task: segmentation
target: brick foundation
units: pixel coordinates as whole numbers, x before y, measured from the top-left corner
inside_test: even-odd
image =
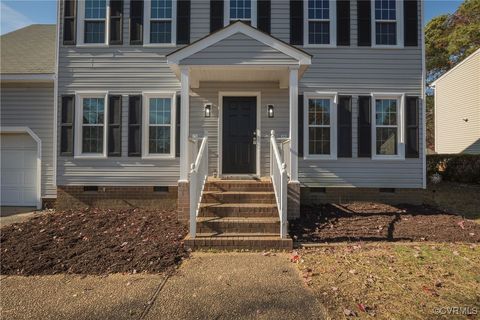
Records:
[[[189,182],[179,182],[178,185],[178,195],[177,208],[178,220],[183,222],[188,223],[189,219],[190,212],[189,193]]]
[[[301,194],[301,190],[300,183],[298,182],[292,182],[288,183],[288,191],[287,210],[287,214],[288,220],[291,220],[296,219],[300,217],[300,208]]]
[[[407,189],[395,189],[395,192],[391,193],[387,192],[380,192],[378,188],[326,188],[324,192],[314,192],[310,188],[302,187],[301,190],[301,198],[302,204],[317,204],[333,202],[335,203],[339,203],[351,201],[367,201],[380,202],[390,204],[399,204],[403,203],[416,204],[431,203],[431,193],[430,193],[423,189],[415,189],[411,188]]]
[[[99,186],[97,191],[84,191],[84,186],[57,186],[57,192],[56,209],[61,210],[76,209],[88,207],[105,208],[115,209],[122,208],[164,209],[172,209],[176,207],[178,188],[175,186],[168,187],[168,192],[155,192],[153,186],[132,187],[122,186]]]

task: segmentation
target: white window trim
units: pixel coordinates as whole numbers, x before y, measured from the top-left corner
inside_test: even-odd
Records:
[[[84,40],[85,33],[84,35],[85,21],[86,21],[85,16],[85,1],[77,1],[78,7],[77,12],[78,16],[77,23],[77,46],[82,47],[104,47],[109,45],[110,23],[110,0],[106,0],[106,15],[105,19],[87,19],[92,20],[105,21],[105,43],[85,43]]]
[[[175,138],[176,129],[175,131],[176,121],[176,92],[172,91],[159,91],[157,92],[143,92],[142,95],[143,99],[142,104],[143,123],[142,128],[142,159],[175,159]],[[166,154],[150,154],[149,151],[149,98],[171,98],[171,123],[170,128],[171,132],[170,137],[170,153]]]
[[[372,93],[371,117],[372,121],[371,130],[371,140],[372,156],[372,160],[405,160],[405,140],[404,133],[405,135],[404,124],[404,115],[405,93]],[[397,144],[398,155],[378,155],[376,152],[376,127],[377,129],[376,120],[376,99],[393,99],[397,100],[398,109],[397,112],[397,125],[398,131],[397,135],[398,139]]]
[[[337,6],[336,0],[329,0],[329,12],[330,32],[330,44],[309,44],[309,21],[328,21],[323,19],[308,19],[308,0],[304,0],[304,47],[309,48],[326,48],[330,47],[333,48],[337,46],[337,39],[336,16],[336,4]]]
[[[150,43],[150,28],[152,19],[151,18],[151,0],[144,0],[144,23],[143,27],[144,31],[143,36],[144,41],[143,42],[143,46],[148,47],[175,47],[176,45],[177,21],[176,16],[177,18],[177,0],[172,0],[172,18],[170,19],[153,19],[153,21],[170,21],[171,19],[172,24],[171,33],[171,43]]]
[[[257,26],[257,0],[251,0],[251,18],[249,19],[237,19],[235,20],[245,21],[249,21],[251,22],[251,26],[256,28]],[[225,0],[224,3],[224,26],[228,26],[230,23],[230,0]]]
[[[375,7],[375,0],[371,0],[371,30],[372,48],[404,48],[404,17],[403,0],[396,0],[396,20],[378,20],[385,22],[396,22],[396,32],[397,34],[396,45],[376,45],[376,30]]]
[[[304,126],[303,130],[304,160],[337,160],[337,116],[338,92],[305,92],[304,95],[303,108]],[[309,154],[309,135],[308,112],[308,99],[331,99],[330,116],[330,155]]]
[[[75,102],[76,107],[75,114],[75,128],[74,159],[102,159],[107,158],[108,136],[108,129],[107,125],[108,113],[108,91],[91,91],[89,92],[76,92],[75,97],[76,101]],[[83,125],[83,98],[104,98],[104,124],[103,122],[104,130],[103,149],[103,153],[83,153],[82,147]]]

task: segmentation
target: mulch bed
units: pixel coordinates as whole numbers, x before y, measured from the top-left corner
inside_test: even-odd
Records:
[[[128,273],[147,272],[153,273],[170,271],[189,254],[182,244],[188,228],[177,221],[177,214],[175,210],[167,211],[146,211],[137,209],[123,210],[103,210],[87,209],[71,211],[46,213],[20,224],[16,224],[2,228],[0,240],[1,249],[0,274],[39,275],[64,273],[85,274]]]
[[[480,242],[480,225],[470,220],[464,220],[461,216],[446,212],[430,206],[401,205],[393,206],[379,203],[363,202],[352,202],[344,205],[330,204],[318,206],[303,206],[301,210],[301,218],[290,224],[290,233],[295,241],[320,243],[325,242],[364,241],[426,241],[449,242]]]

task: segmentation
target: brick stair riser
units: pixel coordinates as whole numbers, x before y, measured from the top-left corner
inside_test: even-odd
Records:
[[[202,239],[198,238],[193,240],[191,239],[185,241],[185,246],[194,249],[207,249],[232,250],[238,249],[253,250],[268,250],[272,249],[283,250],[292,250],[293,246],[293,243],[291,239],[281,240],[268,240],[264,241],[260,240],[251,240],[247,239],[235,240],[228,240],[215,238],[206,238]]]
[[[278,210],[275,208],[259,208],[261,207],[253,208],[248,208],[234,207],[230,208],[220,207],[201,207],[199,214],[199,217],[243,217],[247,218],[252,217],[278,217]]]
[[[254,194],[224,194],[218,193],[220,194],[204,194],[202,198],[202,203],[223,203],[221,204],[230,203],[252,203],[271,204],[275,204],[275,194],[260,194],[262,195]]]
[[[271,184],[223,184],[207,183],[205,186],[205,191],[215,191],[230,192],[234,191],[238,192],[247,191],[270,192],[274,192],[273,187]]]
[[[198,223],[197,224],[197,232],[202,233],[253,233],[257,234],[261,233],[274,234],[280,232],[280,226],[279,222],[263,223],[247,222],[249,223],[230,222],[226,222],[220,221],[216,222],[210,221],[203,221]]]

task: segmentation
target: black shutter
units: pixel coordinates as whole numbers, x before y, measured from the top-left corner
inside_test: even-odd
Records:
[[[350,44],[350,0],[338,0],[337,3],[337,45],[342,46],[349,46]]]
[[[371,46],[371,0],[357,0],[357,9],[358,31],[358,46]]]
[[[190,24],[191,4],[191,0],[178,0],[177,3],[177,44],[190,44]]]
[[[257,0],[257,28],[262,31],[269,34],[271,33],[271,0]]]
[[[63,21],[63,45],[72,45],[76,44],[76,4],[77,4],[76,0],[64,0],[64,8],[63,12],[64,16]]]
[[[211,33],[216,31],[224,27],[224,1],[222,0],[210,0],[210,31]]]
[[[108,156],[121,156],[121,130],[122,108],[122,96],[118,95],[109,96],[108,113]]]
[[[115,45],[119,45],[123,43],[123,0],[110,0],[110,44]]]
[[[61,102],[62,102],[61,117],[61,134],[60,151],[60,155],[65,156],[73,156],[74,144],[74,133],[75,111],[75,95],[67,95],[62,97]]]
[[[420,138],[419,131],[419,125],[420,117],[419,110],[420,112],[419,103],[420,101],[418,97],[406,97],[406,119],[405,123],[406,127],[406,143],[405,154],[406,158],[419,158],[419,149],[420,151],[419,142]]]
[[[404,46],[418,46],[418,4],[417,0],[404,0]]]
[[[352,157],[352,98],[349,96],[339,96],[339,102],[337,107],[338,125],[338,136],[337,143],[338,149],[337,151],[338,157],[344,157],[348,158]]]
[[[143,20],[144,0],[131,0],[130,3],[130,45],[139,45],[143,44]]]
[[[290,0],[290,44],[295,45],[303,45],[304,30],[303,29],[304,20],[303,13],[303,0]]]
[[[176,99],[176,126],[175,131],[176,129],[175,138],[175,155],[176,157],[180,157],[180,136],[181,116],[181,96],[177,94]]]
[[[304,96],[299,94],[298,99],[298,155],[299,157],[303,157],[304,151],[304,100]]]
[[[133,96],[129,96],[129,107],[128,130],[128,156],[133,157],[137,157],[141,156],[142,124],[142,96],[138,95]]]
[[[359,109],[358,112],[358,157],[371,157],[372,152],[371,139],[371,97],[367,96],[360,96],[358,102]]]

